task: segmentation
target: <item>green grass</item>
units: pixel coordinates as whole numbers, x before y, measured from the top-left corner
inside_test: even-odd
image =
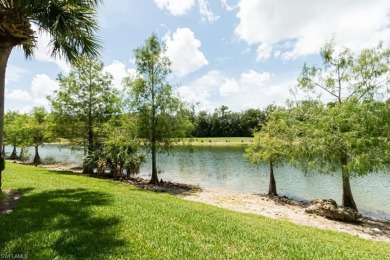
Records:
[[[49,171],[44,169],[8,163],[4,176],[4,189],[18,189],[23,195],[13,213],[0,216],[0,254],[27,254],[30,259],[390,259],[390,244],[364,240],[350,235],[295,225],[283,220],[275,220],[255,215],[238,213],[199,203],[184,200],[171,195],[141,190],[112,181],[96,179],[74,174]]]
[[[183,141],[188,141],[193,144],[196,145],[206,145],[210,144],[212,145],[216,144],[221,145],[234,145],[247,144],[252,142],[254,138],[250,137],[209,137],[205,138],[187,138]]]

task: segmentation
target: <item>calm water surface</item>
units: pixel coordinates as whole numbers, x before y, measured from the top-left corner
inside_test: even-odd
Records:
[[[158,156],[158,163],[159,177],[166,181],[180,182],[198,185],[202,187],[256,193],[268,193],[269,169],[267,164],[256,166],[251,165],[243,156],[245,148],[241,147],[196,147],[191,150],[187,148],[176,148],[174,153],[170,155],[163,154]],[[340,173],[332,175],[305,174],[294,168],[287,166],[275,168],[275,176],[279,195],[285,195],[296,199],[311,200],[317,198],[331,198],[341,205],[342,187]],[[390,171],[379,172],[361,177],[351,178],[352,191],[359,210],[366,215],[382,219],[390,220]],[[68,148],[60,148],[55,145],[46,145],[40,149],[40,154],[43,159],[50,157],[60,162],[75,166],[81,166],[82,154],[81,150],[72,151]],[[140,176],[148,178],[151,173],[150,159],[141,170]],[[7,147],[6,152],[11,152],[11,147]]]

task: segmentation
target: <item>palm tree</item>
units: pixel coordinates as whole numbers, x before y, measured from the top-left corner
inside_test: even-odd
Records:
[[[12,51],[15,47],[21,47],[27,59],[33,57],[38,32],[46,32],[50,34],[51,38],[49,46],[51,55],[55,57],[62,57],[71,62],[79,55],[97,56],[100,48],[100,43],[94,32],[98,29],[97,16],[97,8],[102,0],[0,0],[0,148],[3,144],[4,107],[5,75],[8,59]],[[0,167],[0,189],[1,191],[1,177],[2,167]],[[32,27],[33,23],[38,28],[36,32]],[[1,157],[0,166],[3,165],[3,157]]]

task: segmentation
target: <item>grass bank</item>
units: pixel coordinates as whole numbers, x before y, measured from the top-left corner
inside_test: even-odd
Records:
[[[184,143],[189,143],[196,146],[208,146],[212,145],[217,146],[232,146],[243,145],[247,145],[253,142],[253,138],[251,137],[210,137],[208,138],[188,138],[184,139]]]
[[[23,194],[13,213],[0,216],[0,253],[5,254],[26,254],[32,259],[194,259],[354,259],[388,259],[390,255],[390,245],[385,243],[369,241],[345,234],[298,226],[282,220],[275,220],[256,215],[234,212],[199,203],[184,200],[171,195],[141,190],[112,181],[91,178],[66,172],[53,172],[45,169],[7,163],[4,179],[4,189],[17,189]]]
[[[178,145],[187,145],[189,142],[191,145],[198,146],[228,146],[247,145],[252,143],[253,141],[253,137],[206,137],[202,138],[184,138],[180,143],[179,141]],[[71,143],[72,142],[65,140],[67,139],[63,139],[62,141],[56,142],[49,143],[49,144],[64,145],[70,145]]]

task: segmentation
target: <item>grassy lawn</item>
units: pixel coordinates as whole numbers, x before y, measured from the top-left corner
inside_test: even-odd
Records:
[[[345,234],[295,225],[283,220],[275,220],[255,215],[234,212],[199,203],[184,200],[171,195],[141,190],[112,181],[96,179],[74,174],[49,171],[44,169],[8,163],[4,176],[4,189],[18,189],[23,195],[13,213],[0,216],[0,254],[27,254],[30,259],[265,259],[390,259],[390,244],[369,241]]]

